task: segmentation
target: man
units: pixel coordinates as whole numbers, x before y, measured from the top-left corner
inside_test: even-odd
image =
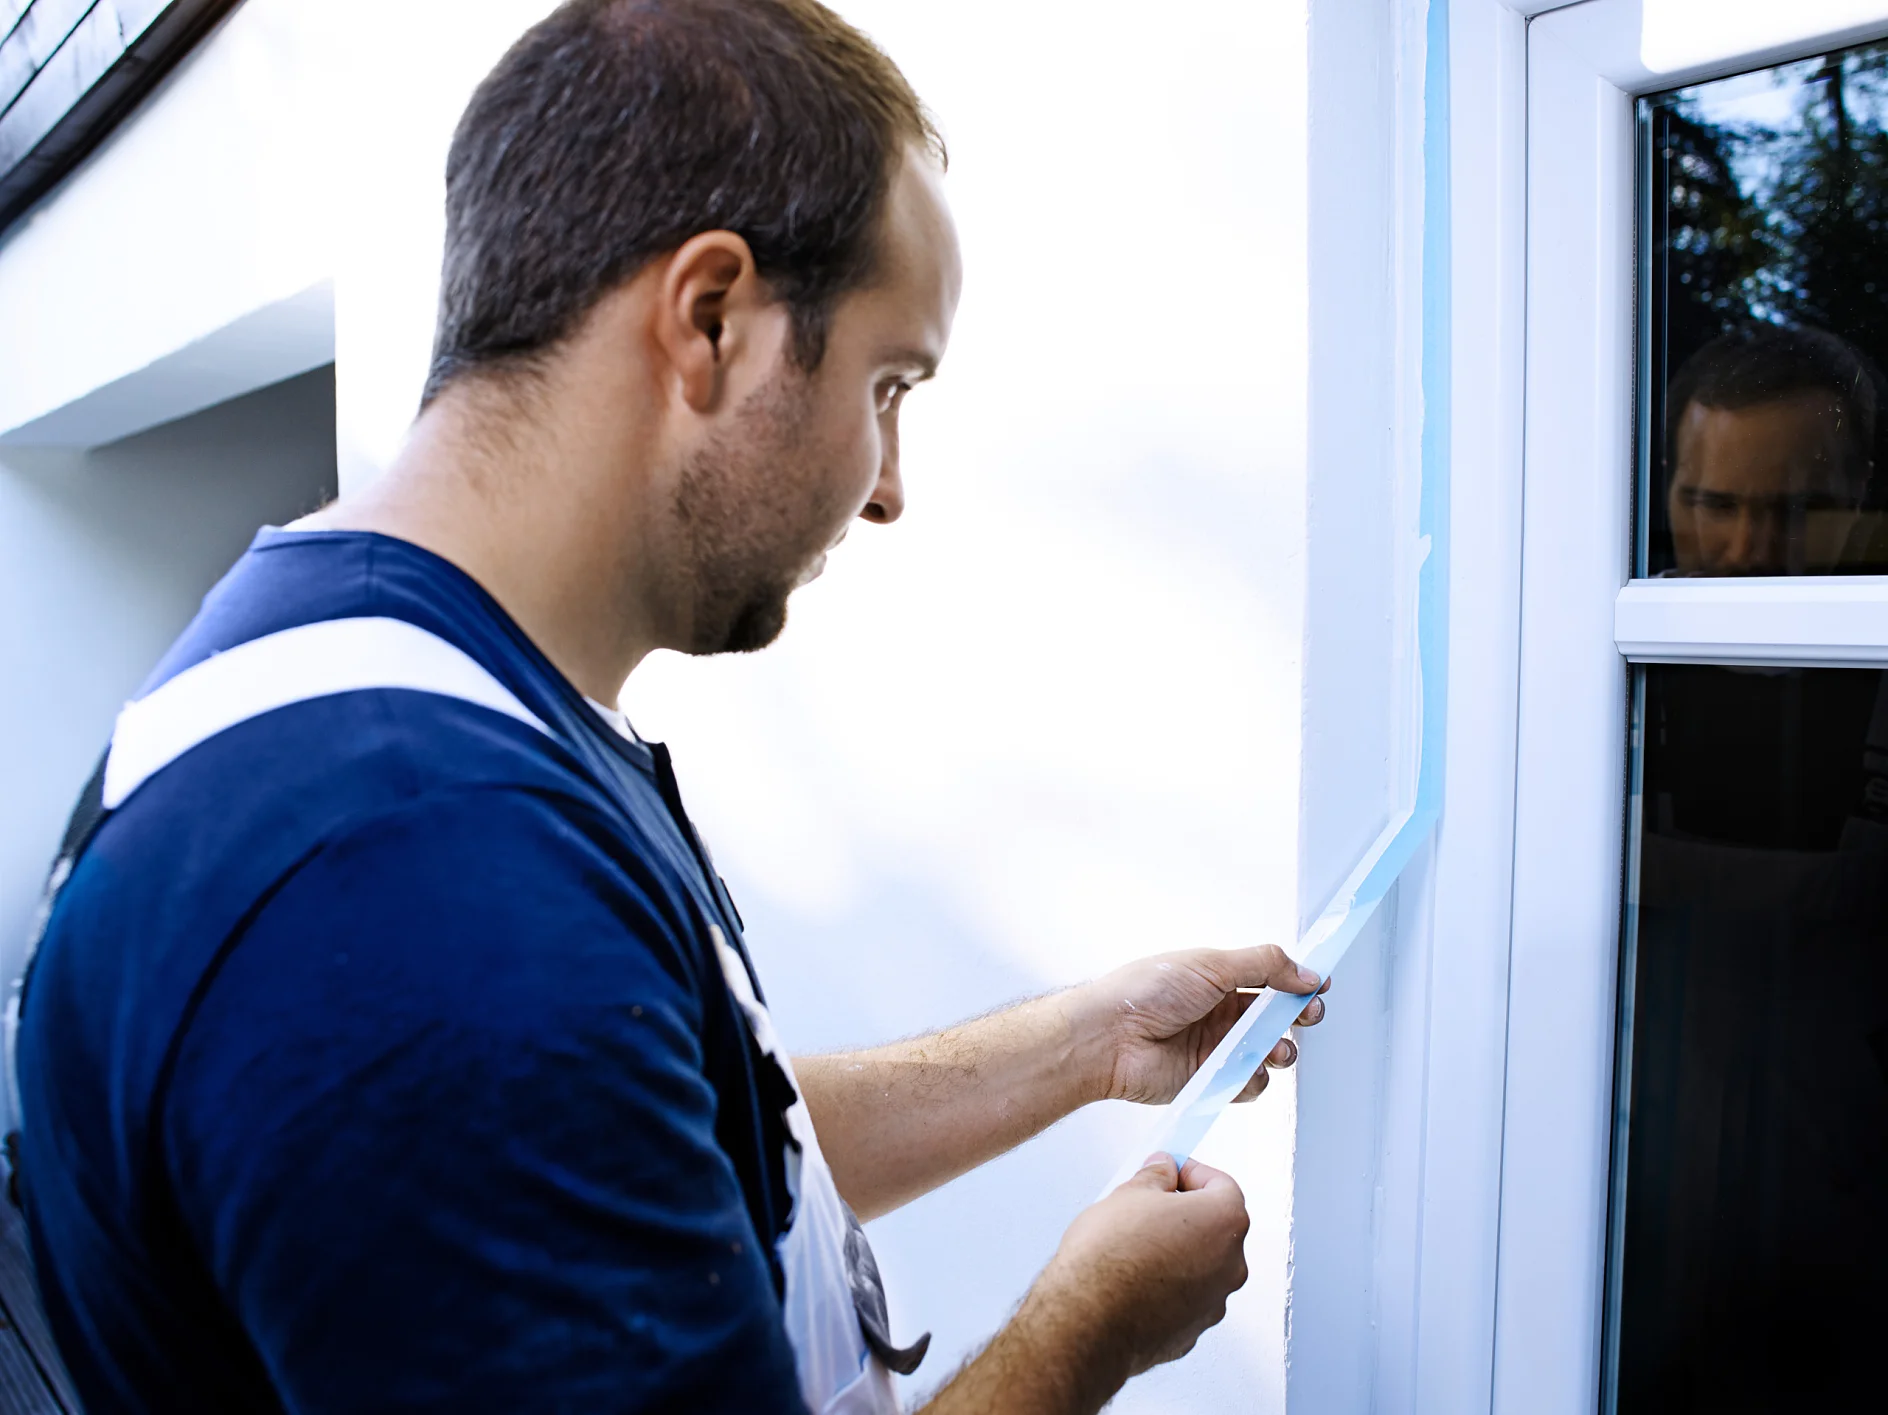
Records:
[[[1879,390],[1864,359],[1841,338],[1818,329],[1749,325],[1711,341],[1690,358],[1673,381],[1667,402],[1667,505],[1678,572],[1702,575],[1792,575],[1845,569],[1870,555],[1856,543],[1862,503],[1872,471]]]
[[[685,814],[666,750],[638,739],[614,704],[625,678],[656,647],[703,654],[761,648],[854,517],[889,524],[902,511],[896,427],[902,398],[942,360],[961,281],[935,132],[891,62],[814,0],[573,0],[525,36],[474,95],[449,156],[446,254],[435,364],[409,444],[380,482],[288,530],[263,532],[128,708],[63,851],[20,1025],[21,1187],[49,1317],[90,1411],[891,1411],[891,1376],[923,1353],[895,1342],[857,1213],[883,1214],[1099,1097],[1168,1100],[1241,1010],[1240,987],[1317,988],[1277,948],[1174,953],[913,1043],[790,1063],[777,1046],[732,906]],[[1161,1158],[1077,1220],[1010,1323],[928,1403],[927,1411],[1094,1412],[1133,1373],[1185,1352],[1245,1278],[1243,1198],[1227,1175]]]

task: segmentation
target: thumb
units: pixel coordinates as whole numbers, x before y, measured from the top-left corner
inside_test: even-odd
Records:
[[[1122,1189],[1136,1188],[1164,1192],[1173,1192],[1178,1188],[1180,1179],[1179,1168],[1171,1155],[1163,1152],[1158,1152],[1150,1156],[1139,1171],[1121,1185]]]

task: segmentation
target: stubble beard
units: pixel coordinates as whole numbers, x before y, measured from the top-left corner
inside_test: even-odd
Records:
[[[691,457],[679,476],[672,507],[689,582],[684,592],[692,607],[685,651],[694,655],[755,652],[773,643],[785,628],[788,600],[809,562],[820,552],[817,495],[814,454],[806,436],[810,397],[786,376],[755,393],[738,409],[734,424]]]

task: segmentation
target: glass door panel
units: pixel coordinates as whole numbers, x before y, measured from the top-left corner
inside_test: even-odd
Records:
[[[1621,603],[1664,626],[1633,673],[1626,903],[1620,969],[1602,1381],[1603,1408],[1617,1415],[1888,1409],[1888,1380],[1875,1354],[1888,1316],[1888,671],[1888,637],[1865,580],[1850,580],[1841,603],[1774,577],[1888,574],[1888,43],[1875,43],[1640,99],[1637,576]],[[1742,620],[1679,612],[1708,589],[1658,581],[1721,576],[1766,577]]]
[[[1878,1337],[1888,1319],[1888,675],[1876,670],[1647,665],[1636,670],[1631,845],[1622,983],[1608,1324],[1611,1407],[1624,1415],[1888,1408]]]

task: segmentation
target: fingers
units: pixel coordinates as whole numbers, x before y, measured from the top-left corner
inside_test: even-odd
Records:
[[[1120,1188],[1141,1188],[1164,1192],[1172,1192],[1181,1187],[1181,1173],[1172,1156],[1162,1151],[1148,1157],[1142,1168],[1133,1176],[1122,1184]]]
[[[1260,1067],[1235,1099],[1234,1104],[1250,1102],[1257,1099],[1266,1089],[1269,1083],[1269,1074],[1265,1067]]]
[[[1295,1025],[1302,1026],[1313,1026],[1323,1020],[1326,1014],[1326,1005],[1321,996],[1314,996],[1301,1013]],[[1323,988],[1328,989],[1329,981],[1327,980]]]
[[[1238,1184],[1229,1174],[1203,1164],[1197,1160],[1190,1159],[1178,1175],[1179,1187],[1182,1192],[1215,1192],[1237,1200],[1243,1207],[1243,1194]]]
[[[1295,1064],[1298,1058],[1298,1048],[1296,1042],[1288,1038],[1281,1040],[1268,1055],[1264,1064],[1235,1098],[1235,1103],[1244,1103],[1255,1099],[1264,1092],[1269,1082],[1268,1068],[1285,1069]]]
[[[1229,979],[1232,987],[1270,987],[1280,991],[1297,994],[1314,994],[1329,980],[1321,980],[1313,971],[1299,967],[1283,949],[1272,944],[1250,948],[1225,951],[1219,955],[1220,969]]]
[[[1234,1242],[1242,1242],[1250,1228],[1250,1217],[1246,1207],[1242,1189],[1230,1175],[1191,1159],[1180,1174],[1181,1193],[1198,1195],[1196,1202],[1210,1202],[1221,1214],[1221,1221],[1227,1225],[1226,1232]]]

